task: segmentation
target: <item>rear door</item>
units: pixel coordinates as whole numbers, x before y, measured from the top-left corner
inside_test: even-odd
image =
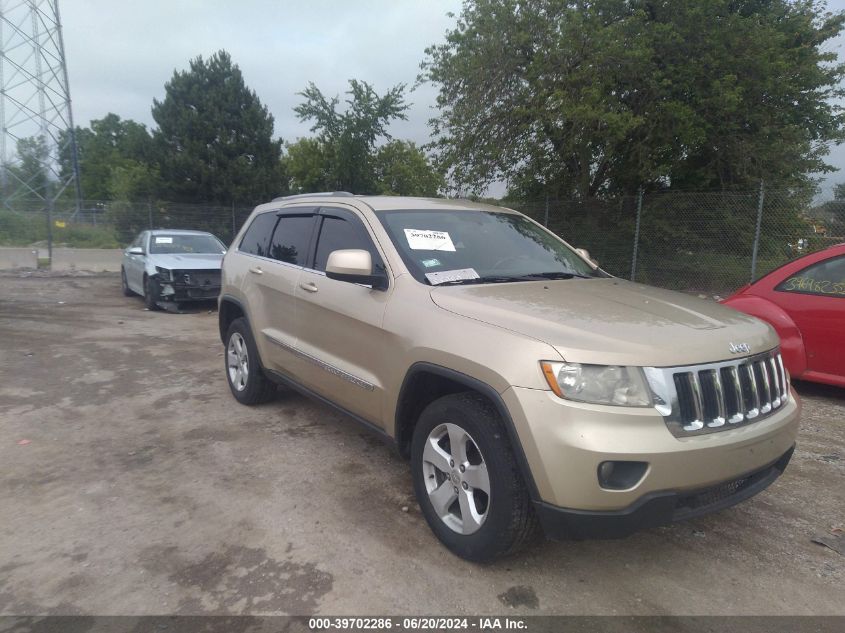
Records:
[[[312,207],[297,207],[263,213],[256,217],[242,240],[239,251],[250,259],[245,275],[244,290],[250,310],[250,323],[265,367],[298,379],[298,369],[301,365],[296,353],[297,329],[298,320],[295,291],[305,262],[311,247],[316,219],[316,209]]]
[[[298,280],[297,290],[300,329],[297,347],[303,359],[302,382],[311,389],[366,420],[381,425],[385,379],[382,359],[386,353],[382,325],[385,307],[393,285],[385,291],[375,290],[367,286],[329,279],[325,275],[326,262],[330,252],[341,249],[364,249],[371,253],[375,270],[385,271],[384,260],[364,221],[357,213],[345,208],[323,208],[319,212],[316,231],[317,235],[313,258]]]
[[[800,330],[806,351],[808,370],[831,375],[845,375],[845,256],[838,256],[818,262],[791,275],[775,287],[772,299],[788,313]]]

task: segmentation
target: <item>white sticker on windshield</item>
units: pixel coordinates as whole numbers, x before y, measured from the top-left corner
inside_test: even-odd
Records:
[[[161,237],[157,236],[156,238],[155,236],[155,243],[158,244],[172,244],[173,242],[173,238],[171,237]]]
[[[412,250],[434,250],[454,252],[456,250],[454,245],[448,232],[414,229],[408,229],[404,229],[409,246]]]
[[[474,268],[470,268],[445,271],[426,273],[425,276],[432,285],[436,285],[452,281],[455,281],[467,279],[478,279],[480,277]]]

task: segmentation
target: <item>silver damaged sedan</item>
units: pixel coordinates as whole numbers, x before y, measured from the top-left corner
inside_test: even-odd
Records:
[[[147,307],[151,310],[158,309],[163,304],[216,299],[220,293],[221,265],[227,247],[211,233],[197,231],[162,230],[142,231],[124,252],[121,273],[122,288],[125,296],[136,294],[143,296]]]

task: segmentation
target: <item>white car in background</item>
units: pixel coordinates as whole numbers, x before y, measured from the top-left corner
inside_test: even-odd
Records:
[[[151,310],[159,309],[163,303],[177,303],[217,299],[220,291],[221,266],[226,247],[218,238],[207,232],[184,230],[162,230],[142,231],[124,252],[121,273],[122,290],[125,296],[136,294],[143,296],[147,307]]]

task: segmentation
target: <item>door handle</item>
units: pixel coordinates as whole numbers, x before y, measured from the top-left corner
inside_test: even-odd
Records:
[[[302,283],[300,284],[300,288],[308,292],[314,293],[318,291],[318,289],[316,285],[312,282],[308,282],[306,283]]]
[[[260,267],[256,266],[256,267],[249,268],[249,272],[255,274],[259,275],[263,274],[263,270]]]

